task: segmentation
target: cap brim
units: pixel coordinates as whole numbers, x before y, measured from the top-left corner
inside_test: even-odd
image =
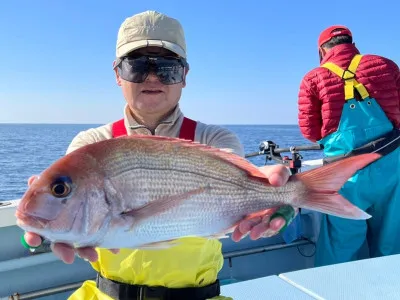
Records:
[[[117,58],[120,58],[133,51],[142,48],[152,46],[161,47],[173,52],[181,57],[186,58],[186,54],[184,50],[179,46],[176,44],[167,41],[159,40],[144,40],[140,41],[136,41],[125,44],[117,49],[116,54]]]

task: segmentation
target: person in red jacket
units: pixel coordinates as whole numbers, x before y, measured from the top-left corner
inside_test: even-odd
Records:
[[[400,253],[400,241],[398,237],[400,230],[400,219],[397,215],[400,210],[400,167],[399,163],[400,153],[399,149],[400,105],[400,69],[392,60],[376,55],[361,55],[354,43],[351,31],[345,26],[337,25],[325,29],[320,36],[318,42],[320,66],[307,73],[301,82],[298,100],[298,119],[300,130],[304,137],[324,147],[324,164],[348,156],[369,152],[379,152],[383,157],[356,173],[340,190],[341,194],[373,217],[365,221],[348,220],[323,214],[315,259],[316,266],[345,262],[359,259]]]

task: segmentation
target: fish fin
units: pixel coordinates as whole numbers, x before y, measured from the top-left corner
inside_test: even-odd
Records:
[[[234,150],[230,148],[221,148],[218,150],[223,151],[229,153],[234,153]]]
[[[299,192],[293,205],[344,218],[360,220],[371,218],[371,216],[351,203],[338,193],[338,192],[348,179],[359,170],[381,157],[379,154],[371,153],[350,157],[321,167],[308,171],[294,175],[288,180],[293,181],[300,181],[303,185],[304,189]]]
[[[152,140],[158,140],[163,141],[176,142],[181,143],[179,142],[187,143],[200,144],[199,142],[195,142],[190,140],[174,137],[166,136],[150,135],[134,134],[132,135],[120,136],[117,138],[122,139],[133,139]]]
[[[252,213],[249,214],[242,219],[237,222],[232,226],[221,232],[207,237],[209,238],[216,239],[221,239],[228,238],[230,237],[226,234],[232,234],[238,225],[245,220],[251,219],[254,218],[259,217],[263,218],[266,215],[272,215],[272,213],[277,209],[275,208],[270,208],[263,210]]]
[[[236,228],[243,220],[240,220],[236,222],[231,226],[218,233],[211,235],[205,237],[205,238],[216,239],[222,239],[229,238],[228,234],[232,234]]]
[[[229,236],[225,234],[221,235],[215,235],[215,238],[218,239],[224,239],[229,238]]]
[[[266,174],[263,173],[258,167],[254,165],[244,158],[234,153],[219,149],[210,149],[208,150],[212,153],[211,154],[220,159],[233,165],[238,168],[247,173],[247,176],[260,180],[261,182],[265,184],[269,184],[269,182]]]
[[[222,239],[229,238],[229,237],[226,232],[224,232],[222,233],[216,234],[208,236],[205,238],[214,239]]]
[[[254,165],[245,158],[234,153],[233,149],[225,148],[218,148],[204,144],[178,138],[159,136],[135,135],[129,136],[123,136],[119,138],[124,139],[130,139],[130,138],[146,140],[162,141],[166,141],[170,143],[175,143],[180,145],[183,147],[192,147],[197,149],[205,153],[213,156],[233,165],[238,168],[244,171],[251,177],[261,180],[261,182],[265,184],[269,184],[267,177],[264,173],[260,171],[258,167]]]
[[[269,208],[264,210],[252,213],[249,214],[239,221],[237,222],[232,226],[228,228],[222,232],[209,236],[208,237],[208,238],[219,239],[229,238],[230,237],[226,234],[230,234],[233,233],[236,228],[242,221],[254,218],[259,217],[263,218],[265,215],[272,215],[272,212],[276,209],[274,208]]]
[[[211,187],[207,186],[202,187],[188,191],[182,194],[165,196],[159,198],[139,208],[137,208],[121,213],[121,215],[130,216],[134,217],[134,221],[130,227],[130,230],[140,221],[147,218],[164,212],[179,204],[192,196],[197,195],[203,193]]]

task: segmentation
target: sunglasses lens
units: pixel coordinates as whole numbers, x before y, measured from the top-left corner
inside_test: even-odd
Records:
[[[182,82],[184,78],[184,69],[183,65],[176,60],[173,61],[169,60],[170,61],[166,60],[164,61],[160,61],[156,66],[156,74],[160,81],[164,84],[176,84]]]
[[[175,58],[163,58],[165,57],[151,58],[145,57],[135,58],[125,57],[119,65],[119,73],[122,79],[135,83],[142,83],[147,77],[150,71],[157,76],[161,83],[168,85],[175,84],[182,82],[184,78],[184,67],[181,61]]]
[[[148,75],[148,64],[143,60],[139,58],[140,59],[134,59],[127,58],[123,59],[119,66],[119,73],[122,79],[123,79],[130,82],[136,83],[140,83],[144,81]]]

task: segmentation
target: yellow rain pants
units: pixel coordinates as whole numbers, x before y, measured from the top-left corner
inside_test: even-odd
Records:
[[[97,249],[99,257],[97,262],[91,263],[92,267],[104,277],[116,281],[134,285],[163,286],[171,288],[190,287],[202,287],[213,283],[217,280],[217,276],[223,265],[222,246],[219,240],[213,239],[207,239],[195,237],[189,237],[178,240],[178,244],[170,248],[153,250],[143,250],[121,249],[119,254],[114,254],[106,249]],[[111,298],[97,289],[95,281],[85,281],[83,285],[70,296],[68,300],[111,300]],[[228,300],[233,298],[218,296],[211,299],[214,300]]]

